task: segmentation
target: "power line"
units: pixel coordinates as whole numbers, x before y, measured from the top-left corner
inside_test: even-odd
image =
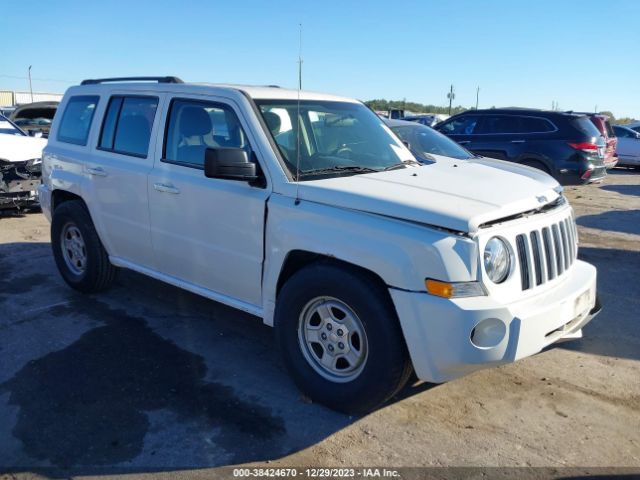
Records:
[[[43,81],[56,82],[73,84],[77,83],[77,80],[66,80],[58,79],[44,78],[40,78],[32,77],[32,80]],[[6,75],[2,74],[0,78],[6,78],[22,80],[28,80],[28,77],[10,75]]]

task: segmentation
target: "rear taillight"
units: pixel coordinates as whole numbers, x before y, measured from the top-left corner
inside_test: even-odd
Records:
[[[590,142],[579,142],[577,143],[568,143],[568,145],[577,150],[579,150],[590,153],[597,153],[598,149],[598,145],[594,143]]]
[[[592,173],[592,170],[586,170],[584,174],[583,174],[581,178],[584,180],[585,180],[589,179]]]

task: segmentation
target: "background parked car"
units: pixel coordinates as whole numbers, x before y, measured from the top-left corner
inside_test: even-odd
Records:
[[[45,101],[22,105],[15,109],[10,116],[11,120],[22,129],[28,133],[32,130],[40,130],[45,138],[48,137],[50,126],[58,106],[59,102],[55,101]]]
[[[11,114],[17,107],[9,106],[11,107],[0,107],[0,115],[4,115],[3,116],[8,118]]]
[[[542,170],[553,176],[563,185],[580,184],[601,180],[606,174],[604,162],[605,140],[587,116],[563,112],[513,108],[506,109],[472,110],[453,116],[448,120],[438,124],[435,128],[473,152],[486,157],[501,159],[523,164]]]
[[[621,166],[628,166],[640,169],[640,133],[624,126],[613,125],[613,129],[618,140],[617,145],[617,153],[619,158],[618,165]]]
[[[640,133],[640,121],[635,121],[625,125],[623,126],[633,130]]]
[[[0,114],[0,210],[9,208],[34,207],[38,205],[36,190],[41,182],[41,161],[42,151],[48,141],[40,138],[32,138],[5,117]]]
[[[422,163],[432,163],[433,159],[432,154],[445,156],[458,159],[468,159],[476,156],[446,136],[429,127],[419,123],[409,121],[395,120],[384,120],[385,124],[406,144],[416,158]]]
[[[591,121],[596,127],[605,140],[606,146],[604,161],[606,169],[614,168],[618,161],[616,153],[617,138],[609,120],[609,117],[605,115],[586,112],[575,112],[576,113],[587,115]],[[570,113],[575,113],[573,112],[567,112]]]
[[[414,122],[431,127],[435,126],[439,122],[438,118],[434,115],[426,114],[421,115],[415,115],[405,116],[402,120]]]

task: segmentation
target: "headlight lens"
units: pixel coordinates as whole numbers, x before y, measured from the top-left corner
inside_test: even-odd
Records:
[[[511,256],[507,244],[501,239],[497,237],[492,237],[487,243],[484,252],[484,265],[486,273],[492,282],[498,284],[504,281],[509,275],[511,264]]]

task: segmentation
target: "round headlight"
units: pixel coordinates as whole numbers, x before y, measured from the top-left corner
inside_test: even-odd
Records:
[[[486,273],[492,282],[498,284],[504,281],[510,273],[510,256],[509,249],[504,241],[497,237],[492,237],[487,243],[484,252],[484,265]]]

